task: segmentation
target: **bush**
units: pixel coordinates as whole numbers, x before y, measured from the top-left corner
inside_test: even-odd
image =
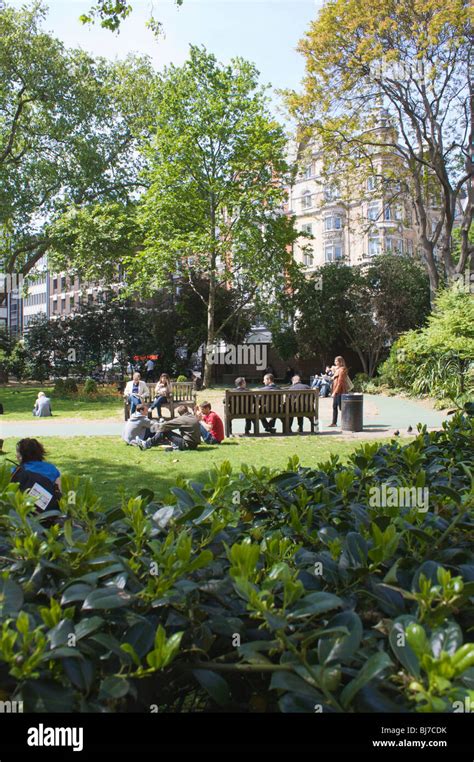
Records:
[[[181,374],[182,375],[178,375],[176,380],[178,381],[176,382],[184,382],[188,381],[188,379],[185,375]]]
[[[353,383],[354,386],[353,391],[356,392],[361,392],[365,391],[365,387],[366,383],[370,381],[368,374],[364,373],[359,373],[354,376]]]
[[[96,394],[98,390],[98,386],[95,380],[91,378],[88,378],[85,382],[84,386],[83,391],[86,395],[89,395]]]
[[[0,677],[5,697],[23,701],[25,711],[149,711],[150,696],[157,697],[161,711],[248,711],[258,696],[260,711],[311,712],[318,703],[324,711],[453,711],[454,703],[470,697],[474,662],[473,623],[474,568],[471,478],[467,460],[474,443],[474,422],[458,415],[438,433],[421,430],[408,445],[364,443],[343,466],[337,456],[313,468],[301,468],[294,456],[284,472],[244,465],[236,474],[226,462],[212,472],[205,484],[180,479],[161,503],[148,489],[105,510],[88,481],[63,475],[64,498],[62,519],[48,527],[32,513],[31,499],[19,494],[6,465],[0,472],[0,619]],[[388,487],[428,489],[418,501],[383,500],[380,496]]]
[[[65,383],[63,379],[56,379],[54,385],[54,394],[59,397],[63,396],[65,393]]]
[[[389,357],[378,369],[382,383],[388,384],[392,387],[401,388],[414,395],[429,395],[437,399],[447,399],[460,406],[474,394],[474,373],[472,365],[474,354],[474,301],[471,295],[455,287],[451,290],[442,292],[438,295],[434,310],[425,328],[403,334],[392,346]]]

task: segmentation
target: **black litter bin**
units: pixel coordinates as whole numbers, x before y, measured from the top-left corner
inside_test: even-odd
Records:
[[[363,394],[359,393],[349,393],[347,394],[342,394],[342,409],[341,414],[342,422],[341,429],[346,431],[359,432],[363,430]]]

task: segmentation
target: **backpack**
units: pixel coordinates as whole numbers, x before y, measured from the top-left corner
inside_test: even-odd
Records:
[[[22,492],[27,492],[34,497],[38,497],[35,503],[38,512],[54,510],[60,510],[59,501],[61,497],[61,493],[58,487],[45,476],[28,470],[21,466],[18,466],[11,476],[11,482],[18,483]]]

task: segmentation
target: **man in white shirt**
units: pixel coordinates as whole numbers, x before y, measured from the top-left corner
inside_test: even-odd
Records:
[[[140,373],[135,372],[131,381],[127,383],[123,394],[130,407],[130,414],[134,413],[138,404],[142,403],[149,398],[149,392],[147,384],[143,381],[141,379]]]

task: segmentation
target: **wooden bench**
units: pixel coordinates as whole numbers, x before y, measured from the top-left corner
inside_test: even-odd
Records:
[[[169,401],[162,404],[162,408],[167,407],[170,412],[170,417],[173,418],[176,408],[183,404],[195,407],[196,403],[196,393],[193,382],[171,382],[171,386],[172,392]],[[148,390],[147,402],[153,401],[155,397],[156,382],[147,384]],[[130,404],[124,399],[124,412],[125,420],[128,420],[130,416]]]
[[[226,390],[225,395],[225,415],[226,437],[230,436],[232,432],[232,421],[238,419],[249,420],[253,422],[254,433],[257,437],[260,433],[260,419],[281,419],[284,434],[290,434],[290,420],[296,417],[309,418],[311,426],[311,434],[318,430],[319,418],[319,390],[315,389],[308,390],[272,390],[246,391]]]

